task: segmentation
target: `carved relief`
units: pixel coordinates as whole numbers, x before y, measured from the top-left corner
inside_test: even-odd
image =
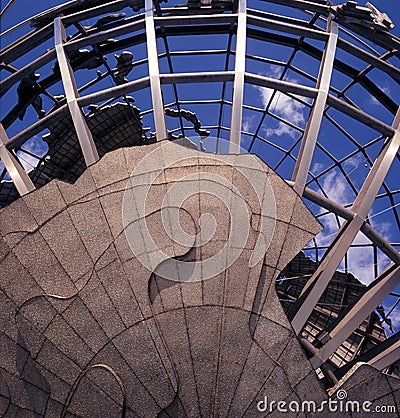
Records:
[[[314,399],[327,397],[307,360],[283,312],[275,291],[275,280],[282,269],[319,230],[320,226],[295,193],[270,169],[251,155],[213,156],[166,141],[147,146],[115,150],[91,167],[72,185],[54,181],[1,210],[0,224],[1,302],[4,319],[1,323],[1,407],[8,414],[30,411],[42,416],[193,416],[257,416],[256,402],[266,394],[277,399],[306,399],[312,389]],[[143,220],[160,255],[153,256],[143,235]],[[221,252],[225,255],[213,267],[206,263]],[[144,218],[138,207],[145,187]],[[179,237],[168,226],[168,218],[173,226],[179,220]],[[243,208],[247,213],[246,217],[237,216]],[[155,259],[159,263],[152,269],[148,268]],[[148,255],[151,264],[144,262],[144,254]],[[146,246],[141,253],[138,242]]]

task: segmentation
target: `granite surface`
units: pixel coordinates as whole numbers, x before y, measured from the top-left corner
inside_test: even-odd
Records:
[[[271,400],[297,401],[328,398],[297,340],[276,296],[275,280],[282,269],[321,228],[291,188],[265,165],[257,161],[259,168],[254,170],[255,155],[209,157],[203,153],[168,142],[113,151],[87,170],[74,185],[54,181],[0,210],[0,413],[8,417],[152,417],[223,417],[264,416],[269,413],[258,411],[257,403],[266,396]],[[210,276],[209,263],[202,264],[200,277],[188,281],[178,270],[176,279],[166,278],[158,267],[150,270],[143,257],[155,259],[137,233],[140,214],[135,212],[136,199],[149,184],[150,177],[153,183],[147,191],[144,218],[150,235],[164,256],[160,266],[174,259],[185,263],[205,261],[222,252],[227,241],[226,258],[221,258],[218,273]],[[190,236],[206,234],[200,216],[210,213],[216,221],[214,235],[199,246],[175,241],[175,221],[162,221],[161,205],[174,205],[182,197],[179,213],[180,228]],[[221,189],[221,195],[202,192],[201,172],[206,172],[211,185],[218,178],[232,186]],[[234,202],[239,195],[250,217],[242,219]],[[230,238],[236,232],[238,240],[247,228],[247,237],[238,249]],[[261,241],[261,257],[248,263]],[[131,209],[129,225],[123,217],[125,204]],[[230,253],[236,254],[233,263],[226,262]],[[266,205],[271,209],[267,214],[261,209]],[[288,416],[305,415],[289,412]]]

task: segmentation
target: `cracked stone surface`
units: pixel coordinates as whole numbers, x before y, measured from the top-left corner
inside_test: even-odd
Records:
[[[357,400],[362,410],[364,402],[368,412],[363,412],[367,416],[377,417],[384,415],[391,418],[398,417],[398,413],[400,405],[400,381],[396,378],[382,373],[375,368],[365,363],[360,362],[355,365],[329,392],[334,396],[341,392],[346,394],[346,399],[351,400]],[[391,410],[387,407],[396,408]]]
[[[11,417],[65,416],[72,417],[157,417],[221,417],[266,416],[257,410],[257,402],[267,395],[270,400],[310,400],[311,395],[305,388],[312,387],[312,398],[329,399],[311,367],[284,314],[277,297],[274,284],[279,272],[321,228],[297,195],[262,162],[254,172],[247,167],[258,158],[250,155],[220,156],[215,161],[206,154],[168,142],[114,151],[86,170],[74,185],[55,181],[0,210],[0,414]],[[122,209],[125,188],[129,188],[127,202],[134,206],[135,198],[151,176],[151,170],[159,170],[153,185],[156,191],[150,192],[144,217],[156,246],[163,251],[167,262],[174,257],[186,263],[205,260],[221,251],[234,229],[244,230],[243,220],[237,218],[234,200],[240,194],[249,214],[249,234],[240,252],[231,241],[226,250],[237,254],[236,260],[206,280],[185,281],[181,272],[177,271],[178,281],[163,277],[158,269],[148,270],[140,260],[141,254],[133,253],[123,229]],[[209,213],[214,216],[216,233],[202,245],[174,243],[174,222],[168,220],[172,235],[162,230],[162,196],[181,178],[190,191],[188,199],[182,201],[178,216],[182,229],[190,236],[205,234],[200,216]],[[195,177],[203,168],[207,175],[214,175],[209,184],[223,180],[234,186],[226,188],[230,197],[223,200],[199,191],[200,177]],[[258,198],[251,188],[257,184],[263,190],[268,181],[271,186],[276,212],[275,226],[260,230],[261,220],[271,221],[261,213],[262,206],[269,203],[265,192]],[[145,158],[156,149],[163,149],[151,165],[148,161],[138,176],[127,177]],[[261,259],[249,264],[259,239],[266,244]],[[132,231],[142,221],[136,217],[137,210],[132,205]],[[203,265],[200,275],[207,274],[209,266]],[[152,258],[144,244],[141,253]],[[168,167],[177,155],[182,159]],[[178,197],[182,188],[177,188],[173,197]],[[239,173],[235,167],[245,167]]]

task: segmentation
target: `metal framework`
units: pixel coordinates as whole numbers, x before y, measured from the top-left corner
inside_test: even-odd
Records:
[[[37,155],[28,145],[39,135],[54,130],[70,117],[86,167],[99,160],[99,152],[93,128],[89,128],[89,118],[99,116],[108,106],[121,102],[131,108],[133,94],[144,122],[155,132],[148,140],[160,140],[176,135],[199,135],[182,115],[182,110],[197,112],[195,122],[215,136],[230,139],[230,152],[236,152],[239,145],[260,156],[303,197],[326,228],[305,250],[319,265],[291,307],[289,315],[296,333],[301,334],[338,268],[351,273],[354,250],[371,250],[371,282],[360,300],[329,323],[323,336],[315,336],[315,353],[311,361],[316,368],[322,366],[358,327],[383,302],[392,304],[395,311],[399,303],[400,222],[399,153],[400,40],[373,16],[348,19],[341,8],[323,1],[287,0],[268,0],[254,4],[251,0],[225,0],[183,5],[154,1],[111,0],[83,8],[75,1],[55,7],[2,32],[1,69],[1,96],[10,106],[4,107],[0,128],[1,194],[7,191],[9,200],[43,185],[23,169],[24,156],[46,164],[46,150]],[[393,343],[367,361],[382,369],[399,359],[399,343]],[[131,64],[112,63],[113,54],[128,50],[140,57]],[[27,79],[36,90],[35,97],[25,98],[19,91]],[[39,106],[35,99],[44,96],[42,119],[36,121],[31,106]],[[381,213],[390,217],[392,236],[383,233]],[[176,109],[178,118],[166,118],[164,108]],[[16,28],[25,30],[25,35],[17,39],[12,38]],[[44,75],[38,82],[29,79],[36,70]],[[2,10],[2,16],[12,6],[11,2]],[[341,185],[342,196],[335,188],[336,183]],[[360,245],[360,232],[366,239]],[[25,29],[29,23],[34,29]],[[14,196],[10,191],[15,186]]]
[[[153,4],[152,0],[145,0],[145,11],[146,33],[148,57],[149,72],[151,92],[153,109],[154,109],[154,120],[156,131],[157,140],[165,139],[168,138],[164,111],[164,106],[161,89],[158,56],[155,32],[153,10]]]
[[[90,131],[77,101],[79,96],[72,68],[65,52],[63,44],[66,40],[66,35],[64,27],[60,17],[57,17],[54,21],[54,36],[56,53],[67,102],[68,106],[82,151],[87,167],[93,164],[100,159]]]
[[[354,306],[342,315],[335,326],[329,332],[329,341],[312,357],[311,361],[312,365],[316,368],[320,367],[351,334],[356,330],[359,325],[376,307],[376,300],[383,300],[399,282],[400,278],[400,267],[392,264],[374,281],[367,291]]]
[[[340,263],[357,234],[360,230],[371,208],[373,202],[390,168],[394,158],[400,147],[400,134],[398,130],[400,118],[400,110],[399,110],[392,125],[396,132],[387,143],[374,163],[351,208],[353,216],[351,220],[344,223],[337,234],[334,241],[327,251],[324,259],[317,270],[312,277],[307,283],[297,304],[299,307],[292,319],[292,324],[295,332],[300,333],[302,328],[307,320]],[[381,301],[377,297],[375,303]]]
[[[242,125],[242,114],[244,90],[245,64],[246,54],[246,28],[247,24],[246,9],[246,0],[239,0],[238,5],[238,13],[236,43],[235,66],[235,70],[233,91],[232,110],[230,129],[230,152],[239,152],[240,148]]]
[[[321,63],[320,71],[318,77],[317,84],[318,94],[314,101],[312,110],[303,135],[301,146],[293,174],[294,190],[302,197],[311,165],[312,158],[320,129],[324,111],[328,96],[333,67],[338,35],[338,26],[337,22],[332,21],[332,16],[329,16],[328,26],[329,38],[325,48]]]
[[[21,196],[33,191],[35,187],[28,175],[24,169],[11,152],[6,146],[9,140],[2,124],[0,124],[0,158],[3,163],[5,168],[9,174],[16,187],[18,191]]]

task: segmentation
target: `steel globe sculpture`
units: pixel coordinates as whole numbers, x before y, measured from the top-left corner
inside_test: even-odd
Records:
[[[293,0],[211,0],[187,1],[88,0],[63,2],[13,26],[5,25],[1,35],[0,217],[1,257],[5,273],[14,267],[7,257],[17,253],[15,261],[25,272],[40,262],[39,237],[23,248],[35,264],[24,263],[18,252],[22,242],[35,234],[51,242],[46,223],[66,212],[69,204],[86,204],[94,194],[101,200],[103,189],[127,179],[140,154],[151,169],[150,154],[161,144],[167,144],[166,155],[179,153],[176,143],[185,144],[189,160],[203,154],[218,155],[223,166],[231,155],[254,154],[263,162],[275,197],[278,223],[301,226],[304,233],[293,239],[287,232],[278,245],[286,263],[266,274],[271,248],[266,252],[262,276],[269,277],[282,306],[269,309],[284,310],[288,318],[280,319],[295,341],[292,352],[301,352],[297,367],[304,368],[302,377],[284,396],[306,399],[297,388],[312,368],[318,372],[307,383],[333,394],[352,387],[351,376],[365,374],[364,382],[386,380],[378,396],[399,399],[394,378],[399,375],[400,276],[399,153],[400,42],[391,17],[370,3]],[[73,407],[74,399],[90,399],[82,384],[100,391],[98,407],[111,398],[113,406],[103,406],[118,416],[223,416],[257,412],[257,392],[248,404],[234,390],[229,401],[218,397],[218,383],[209,406],[202,397],[200,380],[210,378],[193,370],[199,408],[190,409],[191,399],[181,388],[185,370],[173,353],[178,343],[165,337],[161,319],[150,334],[170,381],[159,376],[160,402],[150,377],[131,365],[139,381],[149,379],[149,415],[144,404],[136,404],[119,373],[107,365],[105,352],[82,366],[68,382],[63,372],[49,368],[65,385],[64,396],[51,398],[51,381],[39,370],[39,341],[46,334],[54,322],[43,317],[60,315],[78,334],[87,332],[83,323],[98,322],[94,306],[90,322],[80,310],[75,324],[65,304],[73,296],[45,290],[46,298],[33,309],[38,293],[25,299],[12,296],[12,286],[4,273],[1,289],[17,328],[12,357],[21,380],[40,389],[41,396],[25,388],[31,406],[16,403],[10,377],[1,379],[0,407],[5,414],[32,411],[44,416],[89,416],[95,403]],[[167,315],[165,305],[156,309],[157,297],[171,287],[153,271],[148,286],[150,305],[140,306],[141,311]],[[80,299],[91,279],[83,279],[83,260],[68,261]],[[106,251],[95,260],[87,249],[97,278],[102,283],[100,270],[107,266]],[[252,324],[254,304],[248,310],[251,336],[266,353],[257,326]],[[74,222],[74,209],[68,209],[75,229],[84,237],[88,221]],[[19,1],[10,1],[0,14],[3,25]],[[52,250],[62,265],[64,240],[60,237],[59,252]],[[25,343],[31,326],[38,345]],[[282,361],[282,373],[290,377],[292,366]],[[68,234],[69,228],[56,227],[52,236]],[[3,339],[9,340],[6,320],[2,326]],[[55,335],[69,335],[61,324]],[[208,317],[200,310],[197,314],[206,323]],[[99,319],[107,338],[114,339]],[[200,163],[182,165],[188,171],[190,166],[202,167]],[[247,285],[246,294],[259,298]],[[358,397],[363,390],[361,384],[353,394]],[[187,257],[177,250],[171,257]],[[136,298],[144,290],[132,289]],[[149,369],[158,377],[156,367]]]

